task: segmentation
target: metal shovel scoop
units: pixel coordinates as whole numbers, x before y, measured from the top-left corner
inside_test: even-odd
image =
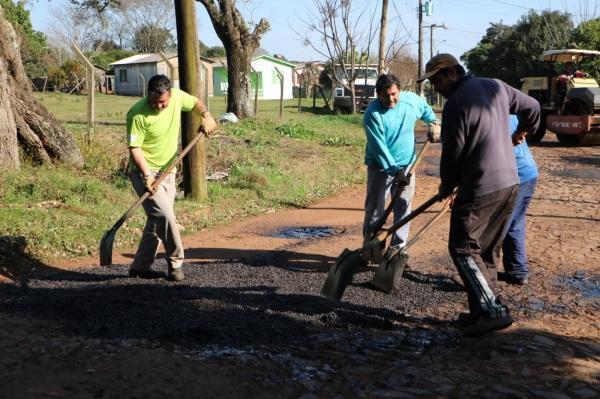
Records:
[[[451,201],[451,197],[445,201],[445,202],[440,210],[428,223],[424,225],[406,245],[406,246],[400,249],[388,248],[376,271],[374,276],[370,282],[371,285],[384,292],[389,293],[400,288],[402,276],[405,268],[408,262],[409,257],[407,253],[408,249],[426,233],[445,213],[449,209]]]
[[[385,246],[386,240],[397,230],[423,212],[441,199],[438,193],[412,212],[401,219],[389,228],[384,230],[360,248],[355,250],[345,249],[336,260],[335,264],[330,268],[324,284],[321,290],[322,295],[332,300],[339,301],[343,294],[347,285],[351,283],[354,274],[357,268],[362,264],[366,264],[365,259],[373,253],[381,252],[381,248]]]

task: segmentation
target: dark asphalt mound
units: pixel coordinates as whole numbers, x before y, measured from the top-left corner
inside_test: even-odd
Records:
[[[356,274],[354,284],[348,287],[341,303],[333,303],[318,295],[329,264],[308,268],[298,268],[290,265],[279,252],[270,257],[249,260],[185,265],[186,281],[174,284],[165,280],[145,280],[128,277],[126,266],[95,267],[72,271],[54,271],[33,276],[17,285],[0,284],[0,312],[50,322],[59,326],[62,333],[102,339],[142,339],[191,344],[204,344],[208,343],[238,345],[291,344],[305,340],[308,335],[334,330],[370,329],[375,330],[390,330],[407,323],[421,324],[427,319],[416,315],[426,313],[427,309],[446,303],[466,300],[460,288],[445,276],[427,276],[414,272],[406,272],[401,291],[388,295],[372,289],[367,284],[375,269],[363,270]],[[167,268],[162,260],[155,268]],[[443,325],[447,320],[436,320]]]

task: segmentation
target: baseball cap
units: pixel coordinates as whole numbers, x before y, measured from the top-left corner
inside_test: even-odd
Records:
[[[455,57],[450,54],[443,53],[435,56],[428,61],[425,68],[425,74],[417,79],[419,83],[425,80],[430,78],[436,74],[442,69],[456,65],[460,65],[458,61]]]

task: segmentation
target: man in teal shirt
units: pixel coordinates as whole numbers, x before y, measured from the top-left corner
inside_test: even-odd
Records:
[[[370,240],[376,232],[374,229],[384,212],[386,198],[391,192],[393,196],[398,188],[393,182],[398,173],[403,173],[415,160],[415,140],[414,129],[417,118],[433,126],[438,123],[434,112],[422,97],[410,92],[400,91],[400,83],[396,75],[384,74],[379,77],[376,83],[377,99],[370,103],[364,115],[364,126],[367,140],[365,160],[368,171],[363,236],[365,241]],[[413,173],[409,182],[403,189],[394,206],[394,221],[398,221],[411,211],[411,203],[415,188],[415,174]],[[397,231],[392,238],[391,246],[401,249],[406,243],[409,232],[409,223]]]
[[[130,155],[129,167],[132,184],[137,194],[141,196],[146,190],[153,194],[142,203],[147,219],[137,252],[131,265],[129,273],[132,277],[149,278],[159,278],[165,274],[151,269],[161,242],[164,248],[168,267],[167,279],[174,281],[180,281],[184,279],[182,267],[184,252],[179,230],[174,211],[174,203],[176,190],[175,169],[161,183],[159,187],[152,187],[156,177],[165,170],[171,161],[176,158],[181,124],[181,112],[195,111],[202,117],[202,129],[207,135],[215,128],[215,122],[208,112],[205,105],[195,97],[181,90],[172,88],[170,80],[165,75],[156,75],[148,81],[148,96],[144,97],[131,107],[127,115],[127,139]]]

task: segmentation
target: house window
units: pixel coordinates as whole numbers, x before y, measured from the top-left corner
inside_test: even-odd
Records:
[[[119,71],[119,76],[120,82],[127,82],[127,71],[126,69],[122,69],[120,70]]]

